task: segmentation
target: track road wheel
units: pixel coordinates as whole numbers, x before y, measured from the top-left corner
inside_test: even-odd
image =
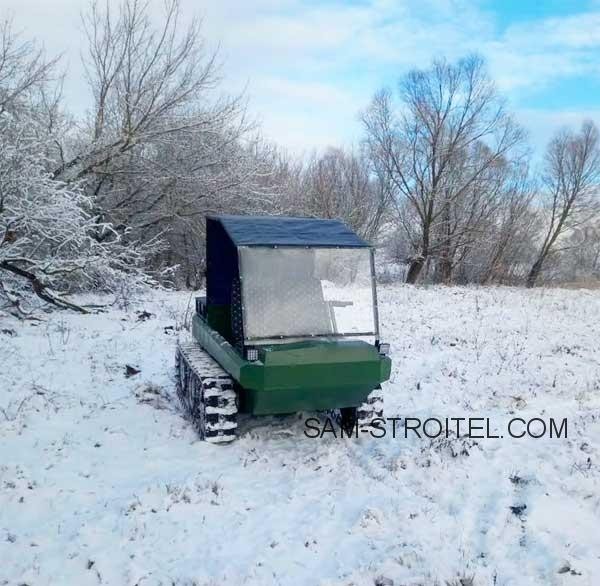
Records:
[[[365,429],[371,427],[374,420],[383,417],[383,399],[381,387],[379,386],[368,395],[365,402],[356,407],[341,408],[328,412],[328,415],[334,419],[347,435],[351,435],[357,430]]]
[[[340,408],[339,410],[338,423],[342,429],[347,435],[351,436],[355,432],[357,423],[357,407]]]

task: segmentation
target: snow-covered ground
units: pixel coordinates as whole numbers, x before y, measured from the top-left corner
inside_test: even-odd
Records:
[[[312,414],[245,420],[238,442],[220,447],[198,441],[173,397],[173,352],[178,328],[183,324],[190,295],[160,293],[129,308],[90,316],[57,313],[24,325],[4,318],[0,328],[0,585],[309,585],[440,585],[473,575],[475,585],[597,585],[600,579],[600,291],[492,289],[382,287],[379,291],[382,332],[392,346],[393,374],[385,388],[386,416],[489,417],[499,436],[510,417],[568,418],[568,438],[426,439],[397,437],[346,439],[304,437],[304,418]],[[126,378],[127,363],[142,372]],[[141,310],[154,315],[140,320]]]

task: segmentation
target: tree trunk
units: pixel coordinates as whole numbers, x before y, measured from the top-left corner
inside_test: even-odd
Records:
[[[436,261],[435,270],[435,282],[445,284],[447,285],[451,283],[452,279],[452,264],[449,258],[445,252],[444,252],[440,258]]]
[[[442,236],[443,240],[441,244],[439,257],[436,261],[434,279],[436,283],[450,284],[452,276],[451,247],[452,234],[451,227],[451,212],[450,203],[447,198],[443,203],[442,226]]]
[[[46,287],[34,273],[16,266],[6,261],[0,262],[0,269],[4,269],[18,276],[25,278],[30,282],[32,289],[36,295],[46,302],[54,305],[62,309],[70,309],[85,314],[89,313],[86,309],[68,301],[52,293]]]
[[[411,284],[415,284],[419,276],[424,265],[425,259],[424,257],[421,256],[411,259],[406,279],[406,283]]]
[[[429,236],[429,223],[423,226],[424,230],[421,240],[421,248],[420,253],[417,254],[410,259],[409,267],[406,279],[406,284],[414,284],[416,283],[429,256],[429,245],[430,241]]]
[[[527,288],[531,288],[535,286],[537,280],[541,272],[545,256],[540,256],[535,262],[532,267],[528,275],[526,280],[526,284]]]

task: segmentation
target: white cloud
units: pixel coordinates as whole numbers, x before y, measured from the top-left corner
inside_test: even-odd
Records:
[[[278,78],[261,78],[259,89],[275,96],[278,100],[282,102],[299,100],[310,105],[312,107],[319,107],[332,108],[341,107],[346,108],[355,106],[351,95],[334,85],[316,82],[300,82]]]
[[[530,131],[532,145],[539,158],[541,158],[546,145],[554,133],[563,127],[569,127],[577,129],[585,119],[592,119],[600,128],[600,107],[583,112],[574,110],[516,109],[515,115],[518,121]]]
[[[526,38],[530,41],[534,40],[541,45],[577,49],[600,48],[600,12],[588,12],[562,18],[550,18],[533,25],[514,27],[510,37],[517,41]]]
[[[221,55],[224,60],[224,89],[236,92],[247,86],[251,112],[262,119],[266,134],[288,147],[298,150],[356,139],[360,133],[357,114],[377,88],[384,84],[391,85],[410,67],[427,65],[432,57],[443,55],[453,59],[472,51],[481,52],[489,61],[490,69],[500,88],[517,102],[523,91],[539,90],[556,80],[579,75],[600,75],[600,11],[559,18],[540,19],[499,30],[492,12],[466,0],[368,0],[348,2],[341,0],[306,1],[300,0],[207,0],[200,6],[196,0],[181,0],[185,22],[200,10],[209,47],[221,46]],[[73,108],[81,113],[87,99],[79,57],[83,41],[79,13],[87,4],[79,0],[2,0],[4,6],[15,13],[17,25],[45,42],[50,54],[64,52],[70,64],[66,92]],[[543,112],[536,118],[534,110],[519,117],[530,127],[535,144],[549,126],[548,115],[567,121],[586,112],[559,113]],[[162,1],[151,0],[156,18],[160,14]]]
[[[484,43],[482,51],[489,59],[491,68],[501,88],[508,91],[522,87],[533,87],[538,88],[560,78],[585,74],[596,75],[600,72],[600,12],[581,14],[560,19],[554,18],[509,27],[500,38]]]
[[[359,125],[357,119],[357,108],[368,100],[367,94],[361,96],[350,91],[346,91],[334,85],[316,82],[296,82],[273,78],[261,78],[256,80],[250,93],[250,101],[265,113],[261,118],[263,129],[267,135],[277,137],[278,141],[288,149],[300,153],[314,148],[319,149],[342,142],[356,142],[359,138]]]
[[[222,30],[222,44],[226,61],[225,72],[231,84],[237,79],[236,88],[247,82],[251,105],[260,112],[266,132],[280,142],[295,149],[326,145],[354,139],[359,136],[358,111],[365,107],[373,92],[384,83],[392,83],[410,66],[425,66],[433,55],[444,54],[454,57],[477,48],[477,38],[483,40],[485,30],[491,33],[492,25],[487,16],[456,0],[405,1],[375,0],[358,4],[331,1],[318,3],[289,2],[284,9],[273,10],[261,2],[253,13],[231,18]],[[207,5],[206,22],[227,22],[226,15],[236,15],[237,0]]]

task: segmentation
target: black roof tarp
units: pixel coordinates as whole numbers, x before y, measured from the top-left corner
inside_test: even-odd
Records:
[[[231,239],[236,246],[297,246],[320,247],[369,247],[367,243],[359,237],[347,226],[339,220],[272,216],[246,216],[220,215],[207,218],[220,222]]]
[[[239,278],[239,272],[237,250],[237,246],[285,246],[320,247],[341,247],[362,248],[370,246],[340,220],[267,216],[209,215],[206,219],[207,273],[207,303],[212,304],[227,305],[231,304],[231,291],[233,279]]]

